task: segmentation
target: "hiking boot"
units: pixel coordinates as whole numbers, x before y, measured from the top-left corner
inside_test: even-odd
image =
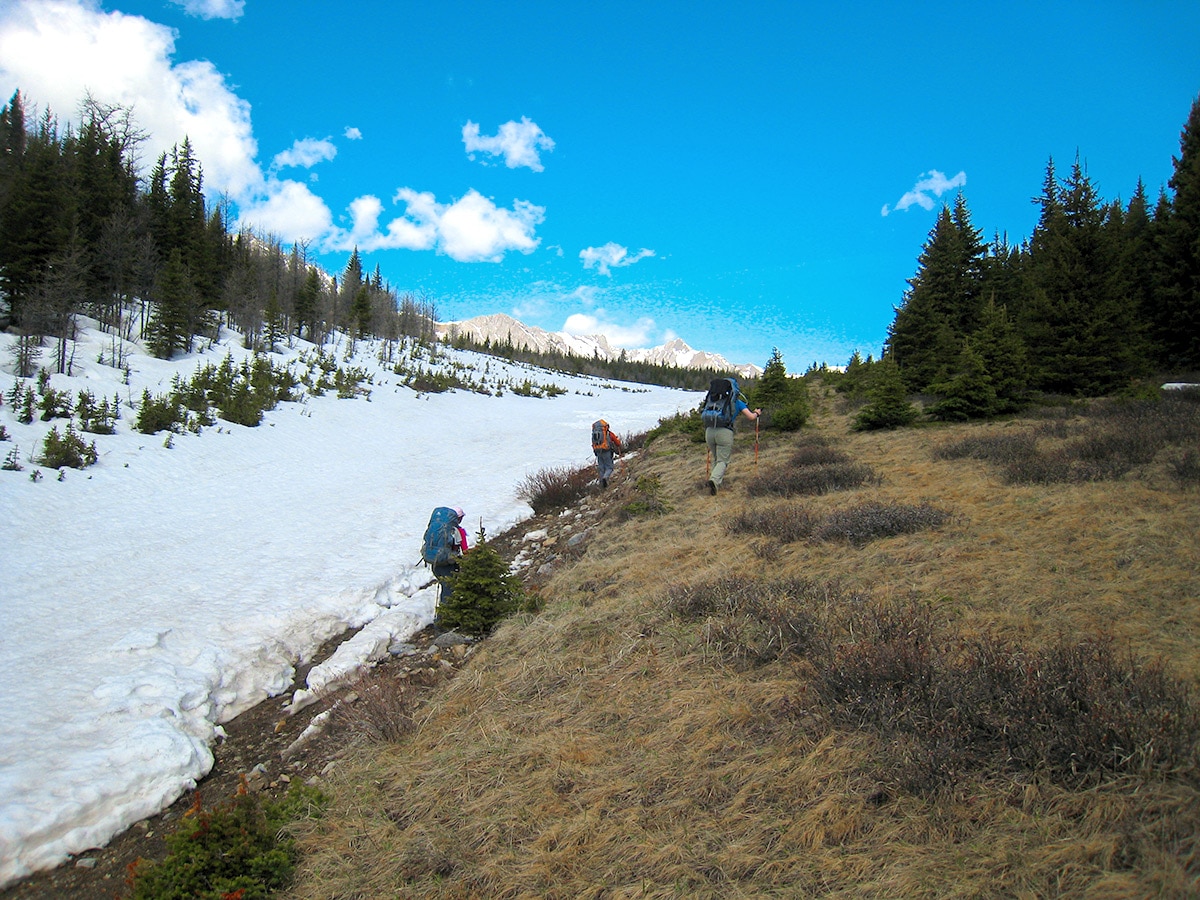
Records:
[[[707,487],[709,491],[710,495],[715,496],[717,493],[717,487],[714,481],[710,480],[707,483]]]
[[[601,478],[600,483],[601,488],[603,489],[607,488],[608,484],[608,478]]]

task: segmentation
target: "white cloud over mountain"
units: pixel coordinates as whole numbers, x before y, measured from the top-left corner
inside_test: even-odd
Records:
[[[563,326],[563,332],[575,336],[603,335],[613,347],[645,347],[651,342],[655,324],[654,319],[647,317],[640,318],[632,325],[620,325],[586,313],[576,313],[569,316]]]
[[[393,201],[404,204],[406,210],[381,227],[383,203],[370,194],[356,199],[350,206],[352,228],[333,236],[329,243],[334,249],[349,250],[356,246],[363,251],[383,249],[437,250],[455,260],[462,262],[500,261],[507,251],[533,252],[541,241],[533,233],[544,217],[545,209],[524,201],[515,201],[512,210],[499,207],[491,200],[472,190],[450,204],[438,203],[433,193],[400,188]]]

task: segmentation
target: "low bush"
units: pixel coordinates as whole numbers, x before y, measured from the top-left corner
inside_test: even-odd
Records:
[[[43,465],[52,468],[61,468],[65,467],[81,469],[96,463],[99,458],[94,441],[88,445],[69,422],[64,435],[60,435],[55,425],[44,439],[42,452],[38,461]]]
[[[791,543],[809,538],[818,526],[819,519],[806,509],[796,504],[786,504],[765,508],[754,508],[748,509],[729,519],[725,524],[726,531],[732,534],[750,534],[761,535],[773,538],[782,543]]]
[[[684,413],[678,413],[673,416],[661,419],[658,424],[647,432],[645,443],[649,444],[659,438],[672,433],[683,434],[693,442],[702,444],[705,440],[705,429],[701,420],[699,409]]]
[[[390,743],[399,741],[411,733],[415,727],[413,715],[418,702],[416,686],[407,680],[372,669],[357,683],[355,691],[357,698],[354,703],[342,703],[335,706],[332,718],[335,726],[376,743]]]
[[[877,760],[886,780],[916,794],[930,794],[968,780],[1001,774],[1042,777],[1073,789],[1128,776],[1200,778],[1200,711],[1187,685],[1169,674],[1159,662],[1141,663],[1106,636],[1062,637],[1038,648],[985,633],[964,637],[936,618],[932,606],[914,600],[878,602],[843,593],[838,587],[799,580],[767,581],[730,577],[669,588],[662,605],[665,615],[696,626],[694,650],[722,665],[755,666],[781,662],[800,665],[808,688],[778,705],[777,712],[806,721],[806,728],[860,730],[877,736]]]
[[[539,514],[556,509],[564,509],[579,501],[588,491],[595,477],[594,466],[552,467],[529,474],[517,487],[517,497],[529,503],[535,514]]]
[[[943,444],[933,450],[933,459],[938,460],[972,459],[1000,463],[1007,463],[1032,457],[1036,450],[1036,438],[1028,432],[1005,432],[997,434],[985,434],[973,435]]]
[[[789,459],[788,464],[797,468],[823,465],[846,464],[851,462],[850,457],[843,451],[830,447],[826,441],[820,438],[810,439],[795,449]]]
[[[1194,450],[1187,450],[1181,454],[1173,457],[1168,462],[1169,470],[1175,479],[1182,485],[1191,485],[1200,484],[1200,453]]]
[[[813,532],[813,539],[821,541],[846,541],[859,547],[875,539],[942,527],[951,517],[950,513],[936,508],[927,503],[917,505],[868,502],[843,510],[833,512],[824,517]]]
[[[1181,484],[1189,482],[1185,455],[1200,441],[1200,403],[1194,399],[1200,392],[1176,391],[1151,399],[1102,400],[1040,410],[1041,423],[1029,432],[970,436],[938,447],[933,458],[942,460],[964,458],[983,459],[1000,466],[1003,480],[1010,484],[1046,484],[1115,480],[1152,463],[1164,448],[1185,447],[1183,458],[1177,455],[1167,458],[1167,467]]]
[[[634,487],[634,497],[621,507],[621,518],[626,519],[637,516],[661,515],[673,509],[663,497],[663,489],[660,479],[655,475],[639,476]]]
[[[160,862],[139,861],[131,867],[128,883],[130,900],[258,900],[270,897],[290,883],[298,857],[293,839],[286,833],[287,824],[300,818],[318,816],[327,804],[327,798],[316,789],[296,782],[282,800],[264,802],[243,785],[233,800],[207,811],[201,808],[199,794],[175,833],[166,838],[169,855]]]
[[[776,468],[765,472],[747,486],[747,493],[751,496],[771,495],[783,497],[806,495],[819,495],[859,487],[868,483],[879,484],[878,477],[869,466],[845,462],[795,467]]]

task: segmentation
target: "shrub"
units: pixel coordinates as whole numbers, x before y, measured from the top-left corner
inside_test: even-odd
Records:
[[[823,438],[811,438],[796,448],[788,461],[790,465],[797,468],[811,466],[847,463],[851,461],[849,456],[842,451],[831,447]]]
[[[814,539],[822,541],[844,540],[858,546],[879,538],[937,528],[950,519],[950,514],[925,503],[919,505],[875,503],[871,502],[831,513],[822,519],[813,534]]]
[[[915,600],[876,602],[803,580],[767,581],[729,577],[669,589],[662,604],[665,615],[698,626],[696,649],[722,664],[751,666],[794,661],[808,678],[804,693],[779,703],[778,712],[805,720],[805,728],[841,728],[866,731],[878,737],[878,763],[887,772],[885,778],[919,795],[938,791],[970,778],[1019,773],[1075,788],[1107,778],[1154,777],[1175,773],[1193,781],[1200,776],[1200,712],[1186,684],[1170,676],[1160,663],[1141,663],[1104,636],[1058,639],[1038,648],[983,633],[966,639],[938,621],[931,606]]]
[[[836,463],[827,465],[818,465],[801,468],[781,468],[766,472],[748,485],[747,492],[752,496],[775,495],[785,497],[800,495],[820,495],[834,491],[858,487],[866,483],[878,483],[879,479],[868,466],[848,463]]]
[[[131,900],[226,900],[233,897],[243,900],[265,899],[290,883],[298,856],[293,839],[287,833],[284,826],[298,818],[318,816],[328,801],[317,789],[295,783],[281,801],[263,803],[257,794],[250,793],[243,784],[233,800],[207,811],[201,809],[199,795],[176,832],[166,838],[169,855],[158,863],[140,860],[132,867],[129,882]]]
[[[527,476],[517,487],[517,497],[529,503],[535,514],[539,514],[556,509],[563,509],[575,503],[586,494],[594,477],[594,470],[592,466],[578,467],[567,467],[545,468]]]
[[[473,636],[486,636],[503,619],[519,609],[523,600],[523,591],[520,579],[509,571],[507,565],[495,550],[483,540],[481,534],[476,545],[462,557],[459,571],[448,579],[452,591],[450,596],[437,607],[437,618],[439,626]]]
[[[670,506],[663,497],[663,491],[661,481],[657,475],[638,476],[634,489],[635,497],[621,507],[621,518],[625,519],[636,516],[655,515],[661,515],[671,510]]]
[[[973,435],[943,444],[933,450],[933,458],[937,460],[949,460],[966,458],[1001,463],[1005,463],[1030,458],[1036,451],[1036,442],[1034,436],[1027,432]]]
[[[672,433],[683,434],[695,443],[703,443],[705,439],[705,429],[701,420],[700,413],[697,409],[686,413],[678,413],[673,416],[661,419],[658,424],[647,432],[645,442],[648,445],[657,439]]]
[[[161,431],[179,431],[187,422],[187,412],[183,405],[170,396],[155,397],[145,388],[134,426],[137,431],[146,434],[155,434]]]
[[[1200,454],[1193,450],[1187,450],[1181,455],[1172,458],[1168,463],[1171,473],[1180,484],[1200,484]]]
[[[412,732],[415,726],[413,715],[418,701],[415,686],[409,681],[372,669],[357,684],[355,690],[358,699],[353,703],[342,703],[335,706],[332,718],[336,725],[344,728],[356,735],[363,735],[369,740],[380,743],[397,742]]]
[[[913,603],[846,607],[849,613],[837,628],[844,635],[816,645],[831,648],[828,658],[814,660],[817,692],[832,725],[875,731],[888,747],[888,764],[903,787],[918,792],[934,791],[981,772],[1022,772],[1038,774],[1076,788],[1105,775],[1162,773],[1182,767],[1194,771],[1200,731],[1200,716],[1183,683],[1171,679],[1158,664],[1144,665],[1116,654],[1109,639],[1059,640],[1041,649],[1032,649],[985,635],[968,641],[938,633],[929,607]]]
[[[748,509],[727,521],[725,525],[726,531],[732,534],[743,533],[762,535],[774,538],[783,543],[789,543],[802,540],[811,536],[817,525],[818,519],[806,509],[794,504],[785,504],[763,509]]]
[[[60,435],[55,425],[46,436],[39,462],[47,467],[56,468],[67,467],[81,469],[96,463],[98,456],[94,441],[90,444],[85,443],[69,422],[65,434]]]

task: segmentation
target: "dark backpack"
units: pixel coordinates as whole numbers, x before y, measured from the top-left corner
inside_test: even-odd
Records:
[[[701,411],[701,419],[705,427],[733,427],[736,416],[735,401],[738,391],[737,382],[731,378],[718,378],[712,380]]]
[[[421,554],[423,561],[432,567],[448,563],[453,557],[453,547],[457,544],[459,517],[453,508],[439,507],[433,510],[424,535]]]
[[[592,446],[593,450],[602,450],[611,448],[609,437],[609,428],[608,423],[602,419],[593,423],[592,428]]]

